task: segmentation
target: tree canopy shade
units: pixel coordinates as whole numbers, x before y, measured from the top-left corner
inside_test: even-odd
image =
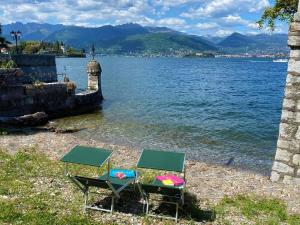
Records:
[[[257,23],[258,23],[260,29],[264,27],[265,25],[270,29],[273,31],[275,28],[276,19],[277,20],[290,22],[293,20],[293,16],[297,11],[298,1],[300,0],[276,0],[275,5],[272,7],[266,9],[263,14],[261,18]]]

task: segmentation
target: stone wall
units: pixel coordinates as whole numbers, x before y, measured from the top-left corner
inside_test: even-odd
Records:
[[[23,71],[17,68],[15,69],[0,69],[0,86],[9,85],[19,85],[24,83],[28,78],[24,75]]]
[[[69,114],[75,114],[90,111],[99,107],[100,103],[99,96],[97,91],[82,93],[75,95],[75,90],[76,86],[72,82],[62,83],[58,82],[56,83],[44,83],[37,85],[27,85],[5,86],[0,87],[0,117],[17,117],[38,112],[44,112],[51,117],[57,117]]]
[[[27,85],[5,86],[0,87],[0,116],[7,117],[22,116],[28,114],[32,114],[36,112],[43,111],[50,114],[56,111],[60,111],[61,112],[73,106],[75,101],[74,92],[76,90],[68,89],[68,83],[48,83],[50,84],[43,83],[45,84],[33,85]]]
[[[19,69],[0,70],[0,123],[9,123],[22,125],[27,124],[35,124],[34,118],[37,118],[39,123],[40,117],[34,115],[43,115],[42,118],[50,118],[61,117],[67,115],[84,113],[93,111],[100,108],[100,103],[103,98],[101,90],[101,68],[99,63],[94,60],[89,65],[88,69],[94,74],[89,74],[89,83],[91,83],[90,79],[93,78],[92,82],[96,83],[94,88],[90,88],[85,92],[75,94],[76,85],[72,82],[51,82],[53,83],[35,82],[27,83],[23,81],[28,75],[23,73],[23,71]],[[24,59],[16,60],[20,65],[25,66],[31,65],[26,56]],[[56,61],[47,62],[43,60],[32,63],[38,65],[49,66]],[[42,112],[42,114],[35,114],[38,112]],[[26,117],[28,121],[24,121]]]
[[[275,159],[272,170],[271,181],[282,181],[285,183],[295,183],[300,184],[300,20],[295,20],[290,26],[288,43],[291,49],[288,67],[288,73],[286,82],[285,93],[282,112],[280,128]]]
[[[53,55],[27,55],[21,54],[23,55],[0,55],[0,60],[7,60],[11,58],[23,72],[24,73],[23,82],[24,83],[33,83],[36,81],[44,82],[46,83],[57,82],[57,71],[56,67],[55,56]]]

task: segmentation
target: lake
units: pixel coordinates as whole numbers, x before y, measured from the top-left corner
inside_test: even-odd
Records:
[[[113,56],[96,58],[102,65],[102,87],[105,100],[102,105],[102,111],[90,114],[60,119],[56,122],[73,126],[88,127],[76,134],[82,138],[98,140],[102,142],[125,146],[135,149],[156,148],[188,152],[188,158],[211,163],[225,163],[234,156],[234,165],[242,168],[260,171],[269,171],[275,153],[277,140],[287,67],[287,63],[275,63],[269,59],[239,59],[185,58],[145,58]],[[90,59],[74,58],[57,58],[57,68],[59,73],[64,72],[64,66],[70,79],[76,82],[78,90],[84,90],[87,86],[86,64]]]

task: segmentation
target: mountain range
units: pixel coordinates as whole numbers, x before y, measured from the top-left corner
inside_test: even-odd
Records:
[[[40,40],[52,42],[57,41],[61,41],[68,45],[79,49],[80,48],[90,49],[91,45],[94,43],[98,53],[117,54],[139,53],[160,54],[165,54],[185,52],[213,52],[236,53],[267,53],[288,52],[287,41],[287,34],[271,34],[245,35],[238,33],[234,33],[226,37],[202,36],[191,35],[173,30],[166,27],[148,27],[132,23],[114,26],[108,25],[93,28],[76,26],[68,26],[59,24],[55,25],[50,24],[28,23],[24,24],[19,22],[14,23],[3,25],[3,33],[8,40],[11,38],[9,34],[11,30],[20,30],[22,34],[21,40]]]

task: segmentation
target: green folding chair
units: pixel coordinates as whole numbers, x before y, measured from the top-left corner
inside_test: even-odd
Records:
[[[87,209],[91,209],[103,211],[112,213],[114,209],[115,198],[120,198],[120,192],[126,189],[133,189],[135,181],[137,177],[137,173],[135,178],[126,178],[122,179],[114,178],[109,176],[110,166],[110,159],[113,152],[112,151],[99,148],[86,147],[82,146],[77,146],[72,149],[65,155],[60,160],[66,164],[65,171],[66,176],[83,192],[84,196],[84,212]],[[92,187],[94,187],[111,190],[111,205],[110,209],[106,209],[98,206],[88,205],[89,189]],[[102,167],[106,162],[107,166],[107,172],[95,178],[86,177],[77,175],[73,175],[69,172],[68,167],[69,163],[74,164],[78,164],[96,167]]]
[[[185,184],[181,186],[166,186],[161,182],[155,179],[152,183],[142,183],[137,180],[137,184],[142,197],[146,206],[146,215],[163,218],[174,219],[177,223],[178,217],[178,213],[179,205],[184,205],[184,191],[186,182],[185,175],[185,154],[183,153],[155,150],[143,150],[140,156],[140,158],[137,164],[137,168],[150,169],[183,173],[183,177]],[[160,202],[163,202],[176,205],[176,212],[175,217],[161,216],[149,213],[150,193],[158,194],[163,197],[169,199],[167,201],[163,200]]]

